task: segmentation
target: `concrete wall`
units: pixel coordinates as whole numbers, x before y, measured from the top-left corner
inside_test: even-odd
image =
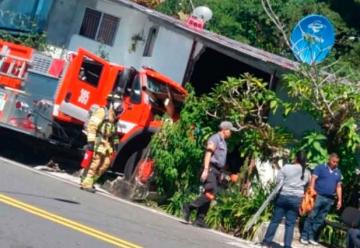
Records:
[[[162,72],[171,78],[181,83],[183,80],[190,54],[192,48],[193,40],[172,30],[167,29],[160,26],[153,52],[153,55],[150,57],[143,57],[142,62],[141,60],[142,65],[150,65],[155,69]]]
[[[52,8],[50,12],[47,27],[47,33],[48,41],[50,44],[65,48],[69,47],[68,46],[71,35],[79,32],[85,8],[85,6],[88,7],[95,8],[97,0],[55,0]]]

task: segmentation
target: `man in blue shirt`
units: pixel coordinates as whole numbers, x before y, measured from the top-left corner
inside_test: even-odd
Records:
[[[300,241],[302,244],[306,244],[319,245],[315,240],[315,235],[324,221],[330,209],[334,202],[335,198],[337,199],[337,209],[339,210],[342,205],[342,200],[341,173],[337,166],[339,162],[340,158],[335,152],[330,155],[327,163],[319,165],[314,169],[310,184],[310,185],[317,193],[317,195],[313,210],[311,212],[306,219],[304,225]]]

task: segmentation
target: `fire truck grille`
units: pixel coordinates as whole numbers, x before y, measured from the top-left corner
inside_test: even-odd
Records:
[[[38,72],[42,73],[47,74],[52,61],[52,58],[41,54],[35,54],[33,58],[33,60],[31,69]]]

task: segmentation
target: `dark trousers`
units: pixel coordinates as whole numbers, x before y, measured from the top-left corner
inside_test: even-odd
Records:
[[[347,248],[360,248],[360,229],[358,229],[352,228],[348,230],[347,237]]]
[[[274,211],[273,216],[266,232],[263,242],[269,244],[271,243],[275,235],[277,228],[283,217],[285,217],[285,225],[284,244],[284,248],[290,248],[293,238],[293,236],[296,220],[298,216],[298,211],[300,203],[302,199],[301,197],[288,195],[282,195],[280,194],[277,199],[275,203],[275,207]]]
[[[334,200],[320,195],[317,195],[314,207],[313,209],[307,217],[304,223],[304,225],[303,230],[301,234],[301,238],[307,240],[313,240],[315,239],[315,235],[318,231],[320,227],[323,223],[330,209],[333,204]]]
[[[199,197],[189,204],[189,209],[191,210],[195,210],[196,208],[197,212],[196,219],[199,220],[204,220],[205,217],[210,207],[211,201],[205,194],[208,192],[213,194],[216,195],[218,191],[221,172],[217,169],[213,167],[211,167],[209,173],[207,180],[203,183],[204,192],[199,196]]]

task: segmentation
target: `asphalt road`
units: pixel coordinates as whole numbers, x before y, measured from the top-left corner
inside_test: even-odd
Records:
[[[82,247],[91,248],[114,247],[135,248],[139,247],[160,248],[171,248],[214,247],[218,248],[233,247],[253,247],[240,240],[211,230],[198,228],[184,224],[180,220],[148,208],[99,193],[93,194],[79,190],[77,186],[67,182],[62,181],[26,166],[9,160],[0,158],[0,248],[63,248]]]

